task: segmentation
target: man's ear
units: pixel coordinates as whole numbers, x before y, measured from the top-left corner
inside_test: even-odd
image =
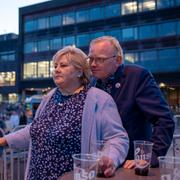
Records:
[[[116,59],[117,63],[117,66],[121,65],[123,61],[122,56],[120,56],[118,55]]]

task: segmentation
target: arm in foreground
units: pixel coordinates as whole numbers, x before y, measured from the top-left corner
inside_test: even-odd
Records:
[[[106,140],[110,147],[108,157],[105,158],[105,157],[101,159],[100,164],[103,165],[104,175],[107,176],[112,176],[114,173],[117,167],[121,165],[124,161],[127,155],[129,147],[129,139],[127,134],[124,128],[123,127],[120,116],[117,109],[116,105],[113,99],[110,96],[106,102],[101,113],[102,121],[102,136],[104,140]]]

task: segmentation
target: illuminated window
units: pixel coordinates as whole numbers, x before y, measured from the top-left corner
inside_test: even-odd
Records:
[[[138,12],[137,11],[137,2],[133,2],[131,1],[129,2],[122,2],[121,7],[122,15],[130,14]]]
[[[139,10],[140,12],[144,11],[155,10],[155,0],[140,0],[139,5]]]
[[[49,61],[40,61],[42,62],[38,62],[38,78],[45,78],[49,77]]]
[[[53,69],[54,71],[53,61],[51,59],[50,64],[50,77],[52,77]]]
[[[18,95],[15,93],[12,93],[8,94],[8,97],[9,103],[14,103],[18,101]]]
[[[74,24],[75,22],[75,13],[73,12],[71,13],[69,13],[63,14],[63,25],[65,25]]]
[[[124,60],[130,63],[134,63],[138,61],[138,53],[135,53],[131,52],[129,53],[125,53],[124,58],[126,59]]]
[[[37,78],[37,62],[33,62],[29,63],[25,63],[24,65],[24,68],[23,79],[33,78]]]
[[[16,77],[15,78],[16,75],[14,71],[10,72],[0,72],[0,86],[14,86],[15,85]]]

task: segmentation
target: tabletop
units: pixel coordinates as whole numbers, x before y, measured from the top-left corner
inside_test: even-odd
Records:
[[[135,175],[135,173],[134,169],[128,169],[120,168],[116,171],[115,176],[108,178],[97,177],[96,180],[121,180],[119,179],[126,180],[130,180],[134,179],[139,180],[160,180],[160,173],[159,168],[151,168],[149,172],[148,176],[145,176]],[[73,178],[73,172],[70,172],[63,175],[63,176],[58,179],[59,180],[72,180]]]

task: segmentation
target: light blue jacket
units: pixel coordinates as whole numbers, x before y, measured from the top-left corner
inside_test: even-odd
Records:
[[[114,161],[116,167],[122,164],[127,156],[129,145],[129,141],[128,136],[124,128],[123,128],[121,120],[115,103],[111,96],[105,92],[99,89],[91,87],[88,91],[83,111],[82,121],[81,144],[81,153],[90,153],[90,147],[91,143],[100,140],[107,140],[110,144],[109,155]],[[26,171],[26,178],[28,172],[31,155],[31,146],[30,129],[30,125],[27,125],[26,127],[14,133],[5,136],[5,137],[10,148],[28,148],[29,145],[29,150],[27,166]],[[43,99],[36,113],[37,118],[42,112],[47,104],[54,93],[56,89],[56,87],[46,95]]]

